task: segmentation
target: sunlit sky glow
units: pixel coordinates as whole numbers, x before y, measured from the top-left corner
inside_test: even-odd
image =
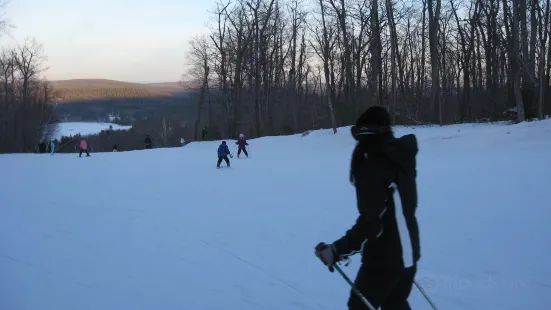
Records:
[[[85,78],[102,78],[133,82],[169,82],[178,81],[185,69],[185,53],[190,37],[205,31],[209,15],[207,11],[214,7],[215,0],[24,0],[10,0],[4,11],[4,16],[16,27],[0,37],[0,45],[5,48],[22,43],[25,37],[35,37],[42,45],[49,69],[42,75],[51,80]]]

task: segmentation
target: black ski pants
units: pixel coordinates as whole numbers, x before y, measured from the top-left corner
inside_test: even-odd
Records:
[[[416,266],[404,269],[394,270],[373,266],[369,266],[362,264],[356,277],[355,284],[358,289],[371,304],[375,309],[388,310],[410,310],[411,308],[407,300],[411,291],[416,272]],[[367,310],[369,309],[357,295],[351,290],[348,306],[349,310]]]
[[[80,149],[79,157],[81,157],[83,152],[84,152],[88,155],[86,156],[90,156],[88,149]]]
[[[218,159],[217,163],[217,167],[220,167],[220,165],[223,159],[226,162],[227,166],[230,166],[230,163],[227,155],[223,156],[219,156]]]
[[[248,154],[245,147],[241,148],[240,146],[238,149],[237,155],[241,155],[240,154],[242,150],[247,157],[248,157]]]

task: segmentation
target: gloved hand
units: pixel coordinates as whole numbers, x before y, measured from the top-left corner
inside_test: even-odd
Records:
[[[320,242],[315,248],[315,255],[327,266],[328,266],[330,272],[334,272],[333,264],[334,264],[340,260],[340,256],[336,253],[335,247],[331,244],[327,244],[323,242]]]

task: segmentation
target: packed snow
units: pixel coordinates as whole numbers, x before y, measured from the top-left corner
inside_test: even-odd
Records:
[[[216,169],[216,152],[219,142],[194,142],[184,147],[113,153],[92,153],[89,158],[75,154],[13,154],[0,156],[0,198],[0,310],[80,310],[161,309],[165,310],[346,309],[350,288],[337,272],[330,273],[314,255],[314,246],[321,241],[331,242],[342,236],[355,221],[357,214],[354,188],[349,182],[349,162],[354,143],[348,128],[340,128],[336,136],[329,130],[316,131],[304,137],[299,135],[250,139],[250,158],[235,158],[234,140],[228,142],[234,153],[231,168]],[[419,218],[422,255],[416,279],[440,310],[548,309],[551,302],[551,209],[548,198],[551,172],[551,120],[515,124],[468,124],[440,127],[398,127],[397,136],[415,132],[419,142],[418,166]],[[415,286],[409,299],[413,309],[431,309]],[[358,254],[344,271],[354,279],[361,258]]]
[[[108,129],[109,129],[111,125],[113,130],[128,130],[133,126],[125,126],[112,123],[100,122],[62,122],[57,124],[58,126],[57,131],[53,138],[59,140],[63,136],[74,136],[78,134],[83,136],[95,134]]]

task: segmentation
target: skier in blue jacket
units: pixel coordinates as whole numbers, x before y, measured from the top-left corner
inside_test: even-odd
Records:
[[[220,165],[223,159],[226,163],[228,168],[229,166],[230,168],[230,162],[228,158],[228,155],[233,158],[233,157],[230,153],[229,149],[225,141],[223,141],[219,147],[217,153],[218,151],[218,157],[217,168],[220,168]]]
[[[50,145],[50,153],[52,156],[55,152],[55,141],[52,139],[51,138]]]

